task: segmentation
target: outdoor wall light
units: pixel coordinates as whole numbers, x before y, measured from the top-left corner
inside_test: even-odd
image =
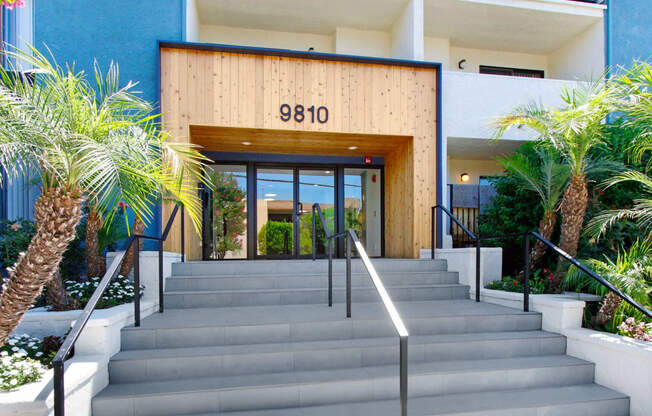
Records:
[[[464,70],[466,67],[466,59],[463,59],[458,62],[458,68]]]
[[[462,173],[460,176],[460,181],[464,183],[469,182],[470,178],[470,175],[467,173]]]

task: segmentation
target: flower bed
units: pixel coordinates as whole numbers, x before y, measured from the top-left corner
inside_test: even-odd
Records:
[[[98,302],[97,309],[103,309],[112,307],[131,302],[134,300],[134,283],[126,277],[120,275],[110,282],[102,297]],[[78,282],[69,280],[65,282],[65,286],[71,301],[74,302],[75,306],[80,309],[84,308],[99,285],[101,277],[94,277],[82,282]],[[145,286],[141,285],[140,290],[141,297],[144,291]]]
[[[549,286],[553,276],[547,268],[542,270],[535,270],[529,280],[530,292],[532,294],[542,294],[548,291]],[[524,283],[509,276],[505,276],[499,281],[490,282],[486,287],[487,289],[500,290],[511,292],[523,293],[524,289]]]
[[[14,389],[22,385],[40,380],[48,367],[61,344],[61,339],[58,337],[45,337],[43,340],[24,334],[17,336],[11,336],[4,345],[0,346],[0,391],[6,391]]]

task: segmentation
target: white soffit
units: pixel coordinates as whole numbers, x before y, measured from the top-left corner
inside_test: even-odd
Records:
[[[593,24],[602,21],[605,6],[566,0],[424,0],[424,31],[426,36],[433,37],[449,38],[451,46],[535,54],[549,54],[573,39]]]
[[[196,0],[201,25],[218,25],[266,30],[323,34],[332,34],[336,27],[349,27],[362,30],[389,30],[409,0],[246,0]]]
[[[509,154],[526,142],[521,140],[514,140],[502,139],[498,140],[486,139],[462,138],[457,138],[449,137],[447,141],[447,156],[453,159],[460,159],[479,160],[490,159],[494,157]]]

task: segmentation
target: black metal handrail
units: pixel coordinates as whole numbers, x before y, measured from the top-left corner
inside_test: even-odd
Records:
[[[435,222],[436,210],[438,209],[445,213],[454,222],[469,236],[472,242],[474,242],[476,251],[476,266],[475,298],[476,302],[480,302],[480,294],[481,284],[480,280],[481,270],[481,261],[480,240],[479,236],[472,232],[458,220],[456,216],[444,206],[438,204],[431,207],[431,259],[435,259]]]
[[[346,294],[347,318],[351,318],[351,247],[355,246],[365,268],[375,287],[399,337],[400,389],[401,415],[407,416],[408,380],[407,374],[408,356],[408,332],[406,327],[369,257],[354,231],[350,229],[340,233],[331,234],[325,220],[319,202],[312,205],[312,234],[313,262],[316,258],[316,214],[318,215],[328,241],[328,272],[329,294],[329,307],[332,307],[332,241],[337,238],[346,237]]]
[[[648,317],[652,319],[652,312],[647,309],[642,305],[618,289],[608,281],[584,265],[564,251],[558,246],[551,242],[536,231],[530,231],[526,232],[514,233],[494,236],[477,236],[476,240],[479,246],[481,241],[519,237],[524,237],[523,247],[524,265],[523,310],[529,313],[529,302],[530,290],[529,283],[530,265],[529,261],[530,251],[530,235],[540,241],[570,263],[628,303],[636,309]],[[454,215],[449,213],[453,219],[455,221]],[[446,212],[446,208],[440,207]]]
[[[179,209],[179,205],[175,205],[161,237],[155,237],[137,234],[132,234],[125,244],[125,249],[114,257],[105,274],[102,278],[85,307],[53,359],[52,364],[54,372],[53,378],[54,388],[54,416],[65,416],[64,365],[64,361],[71,351],[82,332],[110,282],[117,274],[126,254],[134,244],[134,273],[134,323],[136,327],[140,326],[140,239],[146,239],[158,241],[159,273],[159,313],[163,313],[164,309],[163,260],[163,244],[167,237]],[[182,261],[185,254],[185,248],[183,243],[184,219],[184,209],[181,205]]]

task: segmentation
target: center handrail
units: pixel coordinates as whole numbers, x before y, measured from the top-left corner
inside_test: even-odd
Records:
[[[351,318],[351,248],[354,246],[374,286],[377,291],[395,329],[399,337],[400,389],[401,415],[407,416],[408,379],[407,375],[408,353],[408,331],[400,315],[367,253],[354,230],[350,229],[340,233],[331,234],[328,228],[319,203],[315,203],[312,207],[312,253],[313,261],[316,260],[316,218],[319,217],[327,239],[328,247],[328,259],[329,307],[332,307],[332,254],[333,240],[342,237],[346,237],[346,294],[347,318]]]
[[[163,284],[163,243],[166,239],[179,209],[179,205],[175,205],[161,237],[156,237],[137,234],[133,234],[129,237],[124,246],[124,251],[118,252],[111,262],[105,273],[79,317],[75,322],[70,332],[65,339],[52,361],[52,365],[54,372],[53,376],[54,398],[54,416],[65,416],[64,365],[64,361],[69,355],[91,316],[103,294],[106,290],[111,280],[117,276],[120,267],[126,255],[133,245],[134,271],[134,323],[136,327],[140,326],[140,272],[139,257],[140,249],[139,244],[141,239],[146,239],[158,241],[159,261],[159,313],[163,313],[164,309]],[[184,209],[181,205],[181,228],[183,233],[184,219]],[[182,259],[185,254],[182,250]]]

